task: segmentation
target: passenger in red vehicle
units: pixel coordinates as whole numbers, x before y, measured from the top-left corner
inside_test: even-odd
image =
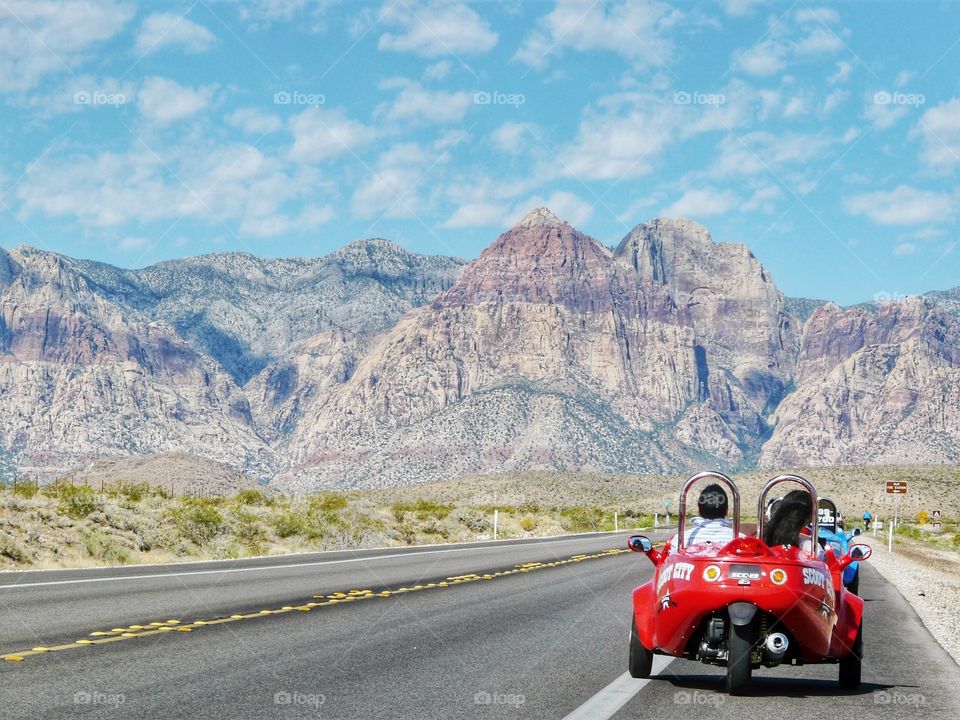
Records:
[[[698,499],[698,508],[699,516],[692,518],[684,533],[684,546],[701,545],[723,546],[734,538],[732,522],[726,517],[728,510],[728,499],[725,490],[718,484],[711,484],[704,488]],[[676,550],[678,542],[678,534],[670,540],[670,547]]]
[[[787,494],[773,506],[771,518],[764,528],[763,540],[768,546],[789,545],[798,547],[809,554],[813,553],[813,545],[808,531],[804,534],[807,524],[811,522],[812,514],[812,501],[809,493],[805,490],[795,490]]]

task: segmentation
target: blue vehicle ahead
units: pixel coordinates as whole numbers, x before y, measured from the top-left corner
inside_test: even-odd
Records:
[[[856,528],[849,534],[841,526],[842,520],[834,502],[827,498],[819,498],[818,539],[820,544],[824,549],[829,546],[837,557],[842,557],[847,554],[851,540],[860,534],[860,529]],[[844,586],[854,594],[858,594],[859,586],[859,562],[853,562],[845,568],[842,578]]]

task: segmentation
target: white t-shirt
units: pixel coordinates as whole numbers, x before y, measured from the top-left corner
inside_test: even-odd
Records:
[[[731,541],[734,537],[732,522],[726,518],[706,519],[699,517],[695,517],[690,520],[684,533],[684,546],[707,544],[722,546]],[[670,542],[672,550],[676,550],[678,545],[678,534],[673,536]]]

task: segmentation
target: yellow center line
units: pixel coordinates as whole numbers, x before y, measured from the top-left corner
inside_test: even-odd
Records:
[[[390,597],[406,593],[437,589],[480,580],[490,580],[533,571],[563,566],[572,563],[614,556],[630,551],[625,549],[609,549],[598,553],[586,555],[580,554],[567,559],[546,563],[537,562],[516,564],[514,569],[483,574],[471,573],[449,577],[444,581],[377,591],[369,589],[353,589],[347,592],[335,592],[324,595],[314,595],[312,601],[296,605],[287,605],[274,609],[265,609],[255,612],[234,614],[227,617],[195,620],[189,623],[182,623],[178,618],[114,628],[108,631],[101,630],[90,632],[86,638],[55,646],[39,646],[26,650],[0,654],[0,660],[20,662],[29,657],[55,652],[95,646],[119,641],[164,634],[174,631],[188,633],[199,628],[297,611],[308,612],[312,609],[361,600]]]

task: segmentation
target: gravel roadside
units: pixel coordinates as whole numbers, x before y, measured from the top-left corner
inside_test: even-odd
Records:
[[[900,537],[894,538],[894,552],[888,551],[885,539],[864,535],[860,537],[874,548],[874,553],[868,561],[886,580],[894,585],[914,608],[924,624],[938,641],[956,661],[960,664],[960,629],[957,622],[960,611],[960,553],[954,551],[932,547],[922,542]]]

